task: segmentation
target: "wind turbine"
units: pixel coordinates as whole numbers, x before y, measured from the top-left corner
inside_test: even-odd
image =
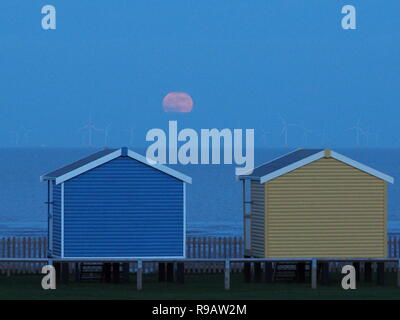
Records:
[[[10,131],[10,133],[14,135],[15,139],[15,146],[19,146],[20,143],[23,142],[27,143],[29,134],[33,131],[30,129],[25,128],[24,126],[20,126],[17,130],[13,131]]]
[[[16,140],[14,140],[16,148],[19,144],[20,136],[20,134],[18,130],[14,131],[14,130],[9,132],[13,135],[14,135],[14,139]]]
[[[313,132],[313,131],[302,127],[301,128],[303,131],[303,138],[304,146],[307,147],[308,143],[308,138],[309,134],[312,134]]]
[[[282,135],[284,136],[285,146],[287,149],[288,145],[288,131],[289,127],[297,127],[297,124],[289,123],[281,116],[279,116],[282,123],[282,130],[280,135],[282,136]]]
[[[357,147],[360,147],[360,145],[361,139],[360,141],[361,135],[365,135],[365,131],[360,127],[360,119],[358,119],[356,125],[353,127],[346,129],[349,130],[355,130],[356,142]]]
[[[104,146],[107,147],[109,138],[109,134],[112,126],[109,124],[108,123],[104,129],[100,129],[104,134]]]
[[[263,145],[266,146],[267,144],[267,135],[268,135],[272,132],[268,131],[264,130],[266,129],[261,129],[262,133],[261,137],[262,135]]]
[[[82,127],[78,130],[85,131],[89,132],[88,133],[88,141],[89,147],[92,147],[92,143],[93,133],[95,131],[101,131],[101,129],[99,129],[93,124],[91,116],[89,118],[89,122],[87,123]]]
[[[124,130],[124,132],[127,132],[129,136],[129,146],[133,147],[131,146],[133,146],[134,138],[134,128],[132,128]]]

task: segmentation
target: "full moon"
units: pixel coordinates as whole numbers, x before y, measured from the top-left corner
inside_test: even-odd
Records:
[[[193,101],[190,95],[184,92],[169,92],[163,99],[162,104],[165,112],[169,112],[188,113],[192,111],[193,105]]]

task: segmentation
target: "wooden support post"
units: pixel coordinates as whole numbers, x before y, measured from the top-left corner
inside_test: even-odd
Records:
[[[378,262],[377,265],[377,284],[382,286],[386,283],[385,282],[384,262]]]
[[[128,263],[124,263],[122,264],[123,274],[122,281],[126,283],[129,282],[129,276],[130,268],[130,264]]]
[[[166,272],[165,267],[166,269],[165,263],[160,262],[159,264],[158,262],[158,281],[161,282],[165,282],[166,278]]]
[[[78,263],[75,263],[75,282],[79,282],[80,280],[80,263],[76,262]]]
[[[184,263],[182,262],[178,262],[177,265],[177,277],[176,275],[177,281],[178,283],[182,283],[183,285],[184,281]]]
[[[230,290],[230,263],[229,259],[226,259],[225,262],[225,271],[224,280],[225,290]]]
[[[353,262],[353,266],[355,270],[356,274],[356,282],[357,284],[360,280],[360,262]]]
[[[109,263],[103,263],[102,281],[109,283],[111,280],[111,264]]]
[[[69,263],[62,263],[61,266],[61,283],[67,284],[69,281]]]
[[[305,263],[303,262],[298,262],[296,266],[296,278],[299,283],[304,283],[305,281]]]
[[[316,258],[314,258],[312,259],[311,270],[311,285],[312,289],[316,289],[317,287],[317,262]]]
[[[397,286],[400,287],[400,258],[397,263]]]
[[[325,285],[329,285],[330,281],[329,272],[329,262],[324,262],[322,263],[321,264],[321,276],[322,284]]]
[[[112,272],[113,282],[115,283],[119,283],[120,281],[120,263],[113,263],[112,266]]]
[[[244,281],[248,283],[249,282],[251,282],[251,263],[249,262],[244,262],[244,270],[243,268],[244,276]],[[245,256],[245,258],[250,258],[247,256]]]
[[[137,265],[137,290],[142,290],[142,274],[143,270],[142,261],[140,260],[138,260]]]
[[[173,282],[174,280],[174,263],[167,263],[167,273],[166,278],[167,282]]]
[[[273,277],[273,271],[272,262],[265,262],[265,282],[268,283],[272,283]]]
[[[54,266],[56,273],[56,283],[60,283],[61,281],[61,264],[60,262],[56,262],[55,261]]]
[[[365,262],[364,265],[364,281],[367,282],[372,282],[372,266],[371,262]]]
[[[259,262],[255,262],[254,265],[254,281],[258,283],[261,282],[261,276],[262,272],[261,267],[261,263]]]

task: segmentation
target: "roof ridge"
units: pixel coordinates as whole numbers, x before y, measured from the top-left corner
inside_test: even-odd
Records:
[[[274,161],[278,160],[289,155],[299,151],[302,150],[315,150],[322,151],[325,149],[317,149],[319,148],[312,149],[308,149],[300,147],[294,150],[282,155],[272,159],[256,167],[253,171],[256,169],[273,162]]]

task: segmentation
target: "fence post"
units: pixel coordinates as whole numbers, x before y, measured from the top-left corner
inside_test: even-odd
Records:
[[[230,261],[231,260],[227,259],[225,261],[225,274],[224,278],[225,290],[229,290],[230,288]]]
[[[397,263],[397,286],[400,287],[400,258]]]
[[[312,259],[311,270],[311,285],[312,289],[316,289],[317,287],[317,259],[315,258]]]
[[[138,260],[137,263],[137,290],[142,290],[142,270],[143,272],[142,260]]]

